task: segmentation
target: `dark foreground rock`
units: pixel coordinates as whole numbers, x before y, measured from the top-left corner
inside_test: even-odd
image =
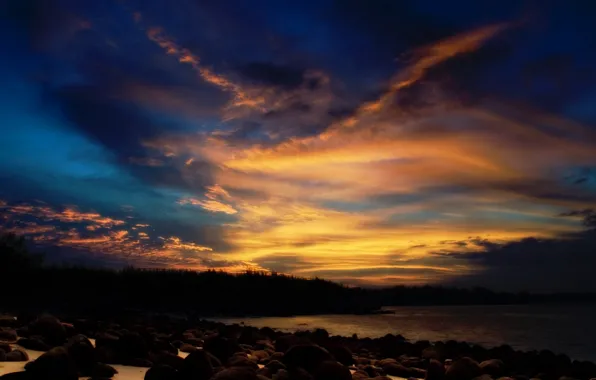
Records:
[[[3,329],[5,338],[15,339],[12,331],[16,331],[21,338],[17,343],[28,349],[46,351],[40,358],[26,365],[26,371],[7,375],[1,379],[27,379],[31,380],[58,379],[67,380],[85,376],[95,379],[109,379],[115,375],[115,369],[109,364],[120,364],[151,368],[146,375],[145,379],[203,380],[388,380],[387,376],[397,376],[408,379],[443,380],[571,380],[589,380],[596,377],[596,364],[584,361],[572,361],[569,357],[546,350],[523,352],[506,345],[489,349],[463,342],[434,342],[425,341],[409,342],[402,336],[389,334],[381,338],[337,337],[322,329],[291,334],[239,325],[228,326],[214,322],[171,319],[167,317],[120,316],[108,320],[76,319],[68,323],[47,315],[39,317],[32,315],[19,320],[9,320]],[[0,361],[28,361],[27,353],[0,341]],[[189,353],[185,360],[178,356],[179,351]],[[95,348],[90,339],[95,339]]]

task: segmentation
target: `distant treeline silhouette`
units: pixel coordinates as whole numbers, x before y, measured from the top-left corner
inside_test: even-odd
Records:
[[[200,316],[294,315],[305,314],[346,313],[369,313],[378,311],[382,306],[406,305],[503,304],[511,304],[537,302],[583,302],[596,300],[595,294],[532,295],[525,293],[499,293],[481,288],[470,289],[448,288],[437,286],[399,286],[382,289],[370,289],[350,287],[322,279],[308,279],[279,274],[249,271],[241,274],[232,274],[215,271],[200,272],[185,270],[124,268],[120,270],[44,265],[41,256],[30,254],[23,239],[14,235],[1,235],[0,240],[0,278],[4,284],[0,304],[0,310],[33,311],[52,310],[100,315],[117,313],[127,310],[162,312],[177,312]]]

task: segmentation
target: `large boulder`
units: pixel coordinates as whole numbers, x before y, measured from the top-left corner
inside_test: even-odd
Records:
[[[299,345],[299,344],[304,341],[300,338],[292,334],[288,335],[286,335],[278,337],[275,342],[275,351],[278,352],[285,352],[291,348],[292,346]]]
[[[482,371],[482,373],[490,375],[495,378],[505,375],[505,365],[503,361],[499,359],[490,359],[482,362],[479,365]]]
[[[116,369],[109,365],[102,363],[95,363],[92,368],[90,374],[92,378],[104,378],[106,379],[111,378],[116,374],[119,372]]]
[[[6,361],[6,351],[4,349],[0,348],[0,362],[2,362]]]
[[[78,375],[76,365],[73,359],[70,357],[66,348],[61,346],[53,348],[39,357],[39,358],[32,362],[27,363],[25,367],[26,371],[30,374],[33,379],[45,379],[78,380]]]
[[[290,348],[284,355],[282,362],[286,365],[289,370],[292,370],[300,367],[312,374],[318,368],[321,363],[334,359],[328,351],[316,345],[298,345]]]
[[[318,367],[315,371],[314,376],[315,380],[352,380],[352,376],[350,371],[347,367],[336,361],[323,361]]]
[[[445,378],[448,380],[471,380],[481,375],[482,371],[478,363],[472,359],[468,357],[464,357],[453,362],[447,369],[445,373]]]
[[[17,345],[27,349],[39,351],[46,351],[52,348],[39,337],[33,336],[35,337],[23,338],[22,338],[17,341]]]
[[[169,366],[165,365],[157,365],[152,367],[145,373],[144,380],[174,380],[178,378],[178,372],[173,368]]]
[[[204,342],[203,349],[207,351],[216,357],[217,357],[220,362],[226,363],[231,356],[236,352],[242,351],[241,347],[235,342],[227,338],[218,335],[207,338]]]
[[[211,379],[214,380],[258,380],[257,372],[249,368],[243,367],[231,367],[233,368],[228,368],[221,371],[215,374]]]
[[[96,349],[85,335],[75,335],[69,339],[65,346],[68,353],[75,363],[80,375],[83,376],[90,376],[97,360]]]
[[[180,369],[180,374],[183,379],[206,380],[210,379],[212,377],[214,370],[210,356],[206,351],[201,350],[197,350],[190,353],[184,360]]]
[[[132,332],[126,332],[119,338],[116,346],[117,350],[117,354],[119,359],[123,364],[127,364],[129,362],[134,359],[148,359],[149,350],[148,345],[144,338],[140,334]]]
[[[440,361],[433,359],[431,359],[428,365],[425,379],[428,380],[441,380],[444,378],[445,374],[445,369],[444,365]]]
[[[12,343],[17,341],[18,337],[16,331],[12,329],[1,329],[0,327],[0,340]]]
[[[401,377],[406,378],[412,377],[413,373],[411,369],[404,366],[404,365],[397,363],[388,363],[382,367],[383,371],[388,375]]]
[[[256,371],[259,367],[257,363],[256,362],[251,360],[246,357],[239,355],[234,355],[228,360],[227,365],[229,367],[245,367],[254,369]]]
[[[333,355],[336,360],[344,365],[349,366],[355,363],[351,350],[345,346],[340,344],[327,344],[323,346]]]
[[[23,361],[27,361],[29,360],[29,356],[26,351],[16,348],[18,349],[14,349],[6,354],[6,361],[14,362]]]
[[[281,362],[277,360],[270,360],[264,367],[269,369],[271,374],[274,375],[278,371],[281,369],[286,369],[286,366]]]
[[[67,335],[66,329],[58,319],[50,315],[42,315],[28,326],[28,329],[31,335],[40,335],[47,344],[53,347],[62,345],[66,341]]]

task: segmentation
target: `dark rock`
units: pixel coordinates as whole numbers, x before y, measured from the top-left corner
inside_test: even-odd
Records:
[[[186,379],[203,380],[207,380],[211,378],[214,372],[213,368],[212,359],[206,351],[201,350],[197,350],[190,353],[184,360],[180,369],[181,378]]]
[[[286,366],[281,362],[277,360],[270,360],[265,366],[265,368],[267,368],[271,371],[272,375],[276,373],[281,369],[286,369]]]
[[[0,343],[0,349],[4,351],[5,353],[9,353],[12,350],[9,344],[7,343]]]
[[[18,321],[12,316],[5,315],[1,315],[0,318],[0,327],[15,327],[18,325]]]
[[[300,367],[313,374],[322,362],[332,360],[334,359],[328,351],[316,345],[298,345],[291,348],[285,353],[282,361],[287,367],[290,370]]]
[[[481,375],[482,371],[478,363],[472,359],[468,357],[464,357],[452,363],[447,369],[445,373],[445,378],[448,380],[470,380]]]
[[[20,372],[9,373],[1,376],[0,377],[1,380],[33,380],[30,374],[24,371]]]
[[[263,335],[269,338],[273,338],[272,339],[276,337],[276,332],[272,329],[268,327],[264,327],[260,329],[259,328],[259,332]]]
[[[484,374],[480,376],[474,378],[473,380],[493,380],[493,378],[488,374]]]
[[[43,354],[37,359],[35,361],[27,363],[25,367],[26,371],[30,373],[33,378],[43,379],[78,380],[78,375],[76,366],[74,360],[70,357],[66,348],[59,346],[60,347],[55,347]]]
[[[91,373],[97,360],[97,357],[95,348],[86,336],[82,335],[75,335],[69,339],[65,346],[69,355],[74,361],[81,376],[89,376]]]
[[[304,369],[302,368],[296,368],[289,371],[288,372],[288,376],[289,380],[312,380],[314,379],[312,375]],[[278,375],[279,373],[284,370],[279,370]]]
[[[267,350],[271,352],[275,352],[275,346],[268,340],[260,340],[255,343],[254,348],[257,350]]]
[[[352,376],[350,371],[347,367],[336,361],[323,361],[314,372],[314,376],[315,380],[352,380]]]
[[[321,344],[328,340],[330,335],[329,334],[327,330],[321,328],[317,328],[312,332],[311,337],[313,341],[319,344]]]
[[[256,350],[251,352],[251,356],[255,357],[258,361],[264,361],[268,359],[269,359],[270,355],[267,351],[263,350]]]
[[[284,353],[280,352],[275,352],[271,354],[269,358],[270,361],[275,360],[282,361],[283,359]]]
[[[259,368],[257,363],[245,357],[241,356],[237,356],[235,355],[230,358],[227,363],[228,368],[229,367],[245,367],[254,369],[255,371]]]
[[[11,329],[4,330],[0,329],[0,340],[6,341],[9,342],[16,342],[18,338],[15,330]]]
[[[116,374],[119,372],[116,369],[109,365],[101,363],[95,363],[93,367],[91,372],[91,376],[94,378],[111,378]]]
[[[175,345],[173,346],[179,349],[181,348],[183,344],[186,344],[180,340],[174,340],[173,342],[172,340],[172,344]]]
[[[324,346],[333,356],[336,360],[344,365],[349,366],[355,363],[352,353],[349,348],[343,345],[337,344],[328,344]]]
[[[230,357],[236,352],[242,351],[238,344],[234,342],[227,338],[219,336],[214,336],[208,338],[204,341],[203,348],[219,359],[223,363],[227,362]]]
[[[257,375],[259,376],[263,376],[266,378],[271,379],[273,376],[273,374],[269,368],[265,367],[261,368],[260,367],[257,371]]]
[[[421,357],[427,359],[432,359],[441,360],[444,356],[441,352],[441,350],[435,347],[428,347],[424,349],[423,349],[421,353]]]
[[[26,351],[16,348],[6,354],[6,361],[14,362],[21,361],[28,361],[29,357]]]
[[[51,347],[39,338],[35,337],[30,337],[32,338],[22,338],[17,341],[17,345],[27,349],[39,351],[48,351]]]
[[[137,333],[128,332],[122,335],[118,340],[117,349],[117,353],[119,357],[124,361],[135,358],[148,358],[149,349],[147,343],[141,335]]]
[[[302,339],[294,335],[283,335],[285,336],[280,336],[275,342],[275,351],[278,352],[286,352],[293,346],[301,344]]]
[[[0,348],[0,362],[2,362],[6,361],[6,351]]]
[[[425,379],[428,380],[441,380],[444,378],[445,374],[445,368],[443,364],[437,360],[433,359],[431,359],[427,368],[427,370]]]
[[[39,335],[43,337],[44,342],[53,347],[61,345],[66,341],[67,335],[66,329],[58,319],[50,315],[43,315],[29,325],[29,330],[32,335]]]
[[[359,370],[352,373],[352,380],[365,380],[369,379],[369,377],[368,373],[362,370]]]
[[[490,375],[496,378],[501,376],[505,374],[505,365],[503,361],[499,359],[489,359],[491,360],[486,360],[480,363],[479,365],[482,371],[482,373]]]
[[[122,363],[125,365],[136,367],[141,367],[145,368],[152,367],[154,363],[150,360],[145,358],[131,358],[133,359],[128,359]]]
[[[378,369],[373,366],[369,365],[366,365],[363,369],[363,371],[367,373],[369,377],[376,377],[381,375],[381,374]]]
[[[212,378],[212,380],[258,380],[257,372],[249,368],[241,367],[231,367],[233,368],[228,368],[221,371],[215,374]]]
[[[174,380],[178,379],[178,372],[173,368],[169,366],[165,365],[157,365],[152,367],[145,373],[144,380]]]
[[[179,349],[181,352],[190,353],[197,350],[197,347],[194,346],[186,343],[183,343],[179,348]]]
[[[151,360],[155,365],[159,364],[166,365],[172,367],[177,370],[180,370],[182,366],[185,359],[177,355],[172,354],[168,352],[163,352],[151,355]]]
[[[152,349],[154,351],[158,351],[168,352],[174,355],[178,355],[178,348],[177,348],[172,344],[166,341],[162,340],[157,340],[153,342]]]
[[[407,378],[412,376],[412,372],[411,369],[397,363],[388,363],[382,367],[383,370],[387,375],[396,376]]]

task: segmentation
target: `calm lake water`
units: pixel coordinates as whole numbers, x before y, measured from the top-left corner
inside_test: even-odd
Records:
[[[574,305],[558,306],[546,305],[512,305],[508,306],[445,306],[423,307],[394,307],[386,309],[395,311],[395,314],[374,315],[330,315],[283,317],[266,317],[217,319],[225,323],[242,323],[258,327],[268,327],[288,331],[324,328],[334,335],[350,336],[355,333],[360,337],[379,337],[388,333],[401,334],[411,341],[422,340],[443,341],[452,339],[480,344],[486,347],[508,344],[517,349],[549,349],[557,353],[564,353],[575,359],[596,361],[596,305]]]

